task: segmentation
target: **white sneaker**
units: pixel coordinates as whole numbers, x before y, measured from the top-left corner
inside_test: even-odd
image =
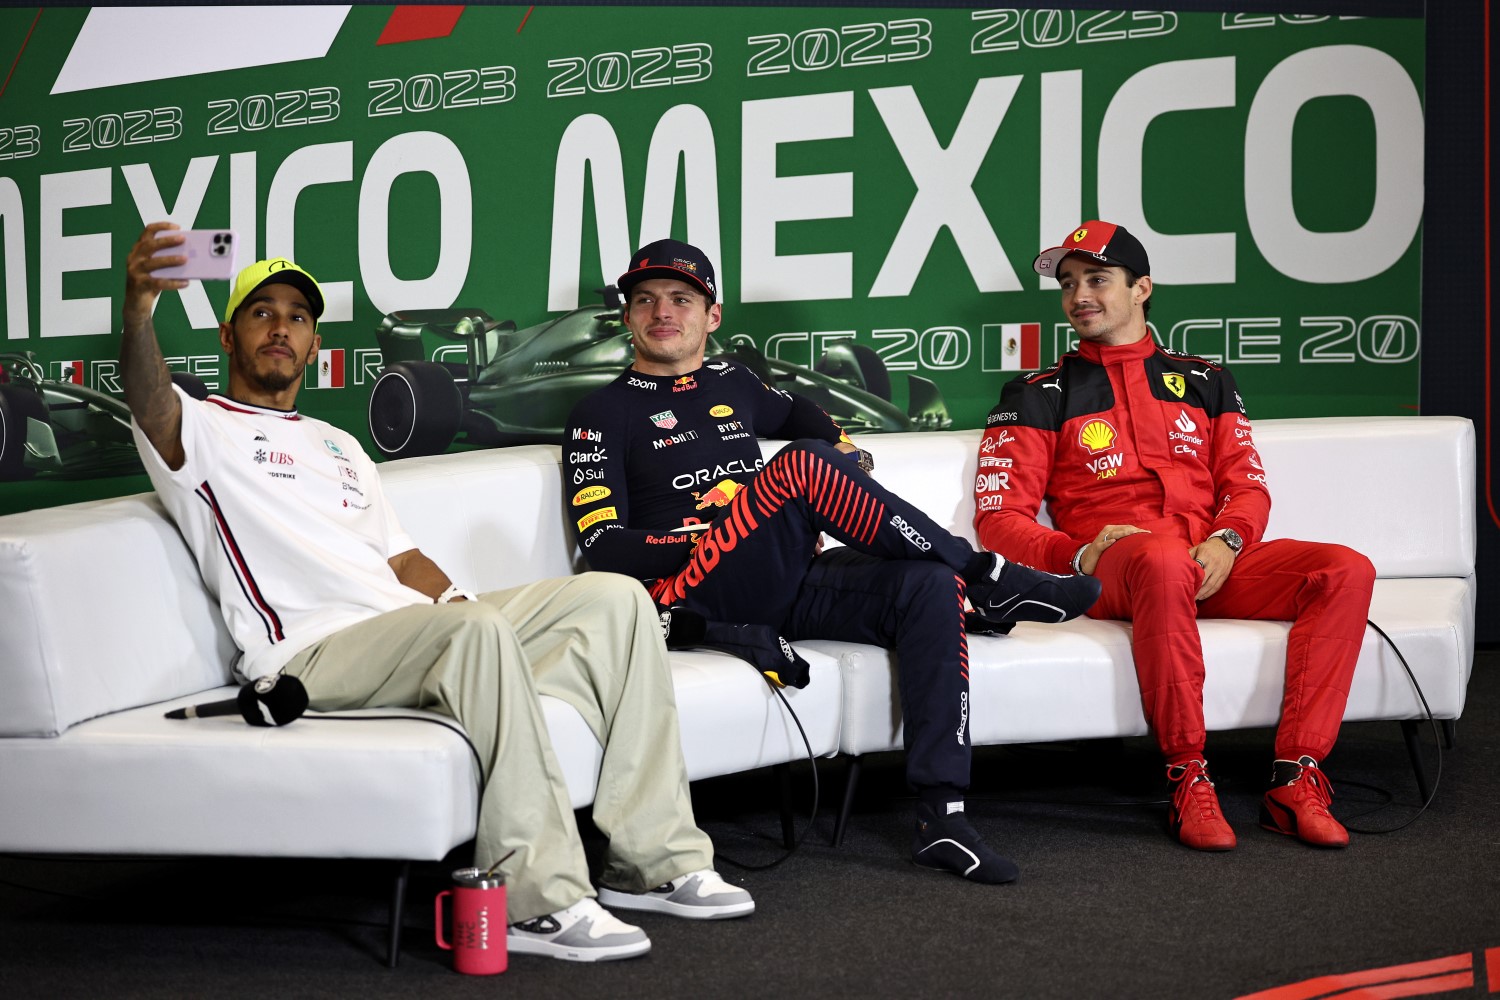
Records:
[[[628,958],[646,954],[652,945],[643,930],[620,920],[602,908],[595,899],[587,897],[556,913],[509,925],[507,939],[510,953],[542,955],[570,961],[589,962]]]
[[[728,884],[714,869],[707,868],[687,873],[645,893],[630,893],[599,886],[599,901],[607,906],[632,910],[660,912],[690,919],[726,919],[752,914],[756,905],[747,890]]]

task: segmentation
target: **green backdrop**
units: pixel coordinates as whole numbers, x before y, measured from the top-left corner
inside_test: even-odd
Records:
[[[122,258],[145,221],[165,214],[194,228],[233,227],[260,255],[292,255],[330,288],[323,347],[345,350],[343,387],[306,389],[301,408],[364,434],[369,390],[381,362],[373,331],[393,309],[470,307],[527,328],[585,302],[623,270],[634,246],[668,234],[704,246],[718,261],[727,333],[791,365],[814,366],[831,340],[850,339],[879,353],[904,406],[907,373],[936,382],[958,427],[978,427],[1009,376],[1000,325],[1040,323],[1042,367],[1071,345],[1054,286],[1030,273],[1031,258],[1087,218],[1105,216],[1138,234],[1154,257],[1154,326],[1165,345],[1232,364],[1254,417],[1414,413],[1418,403],[1423,106],[1423,23],[1406,19],[1090,11],[764,7],[469,7],[453,20],[438,8],[241,8],[57,8],[0,10],[0,66],[15,61],[0,98],[0,224],[3,228],[0,351],[31,351],[55,379],[81,360],[84,385],[114,392]],[[174,366],[222,381],[214,328],[226,283],[163,296],[156,325]],[[0,483],[0,512],[144,488],[143,477],[61,479],[45,474],[28,483]],[[168,28],[190,16],[216,17],[223,45],[174,45]]]

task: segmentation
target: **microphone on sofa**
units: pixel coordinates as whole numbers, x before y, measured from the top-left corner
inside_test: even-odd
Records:
[[[244,685],[235,698],[171,710],[164,714],[167,719],[187,719],[240,714],[249,725],[262,727],[287,725],[303,715],[308,706],[309,698],[305,687],[297,677],[279,674],[261,678]]]

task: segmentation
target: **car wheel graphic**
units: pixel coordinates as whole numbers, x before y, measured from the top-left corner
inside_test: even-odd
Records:
[[[887,368],[877,352],[867,346],[855,344],[851,341],[835,341],[815,365],[815,370],[860,388],[888,402],[892,397],[890,377]]]
[[[47,416],[46,406],[35,392],[23,385],[0,385],[0,481],[30,478],[32,471],[24,466],[28,416],[46,422]]]
[[[441,365],[432,362],[410,361],[389,365],[378,379],[371,393],[369,408],[369,426],[374,443],[387,457],[400,458],[441,453],[451,444],[458,430],[463,410],[463,400],[451,374]]]

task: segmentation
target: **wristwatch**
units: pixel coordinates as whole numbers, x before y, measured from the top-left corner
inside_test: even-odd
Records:
[[[455,584],[451,584],[439,597],[434,600],[434,603],[440,604],[451,603],[460,598],[472,602],[477,600],[476,595],[466,590],[462,589]]]
[[[873,454],[865,450],[861,449],[854,452],[857,462],[858,467],[867,474],[873,474],[874,464]]]
[[[1216,537],[1221,539],[1231,551],[1237,555],[1241,552],[1245,543],[1243,539],[1238,533],[1231,529],[1226,528],[1214,532],[1208,537]]]

